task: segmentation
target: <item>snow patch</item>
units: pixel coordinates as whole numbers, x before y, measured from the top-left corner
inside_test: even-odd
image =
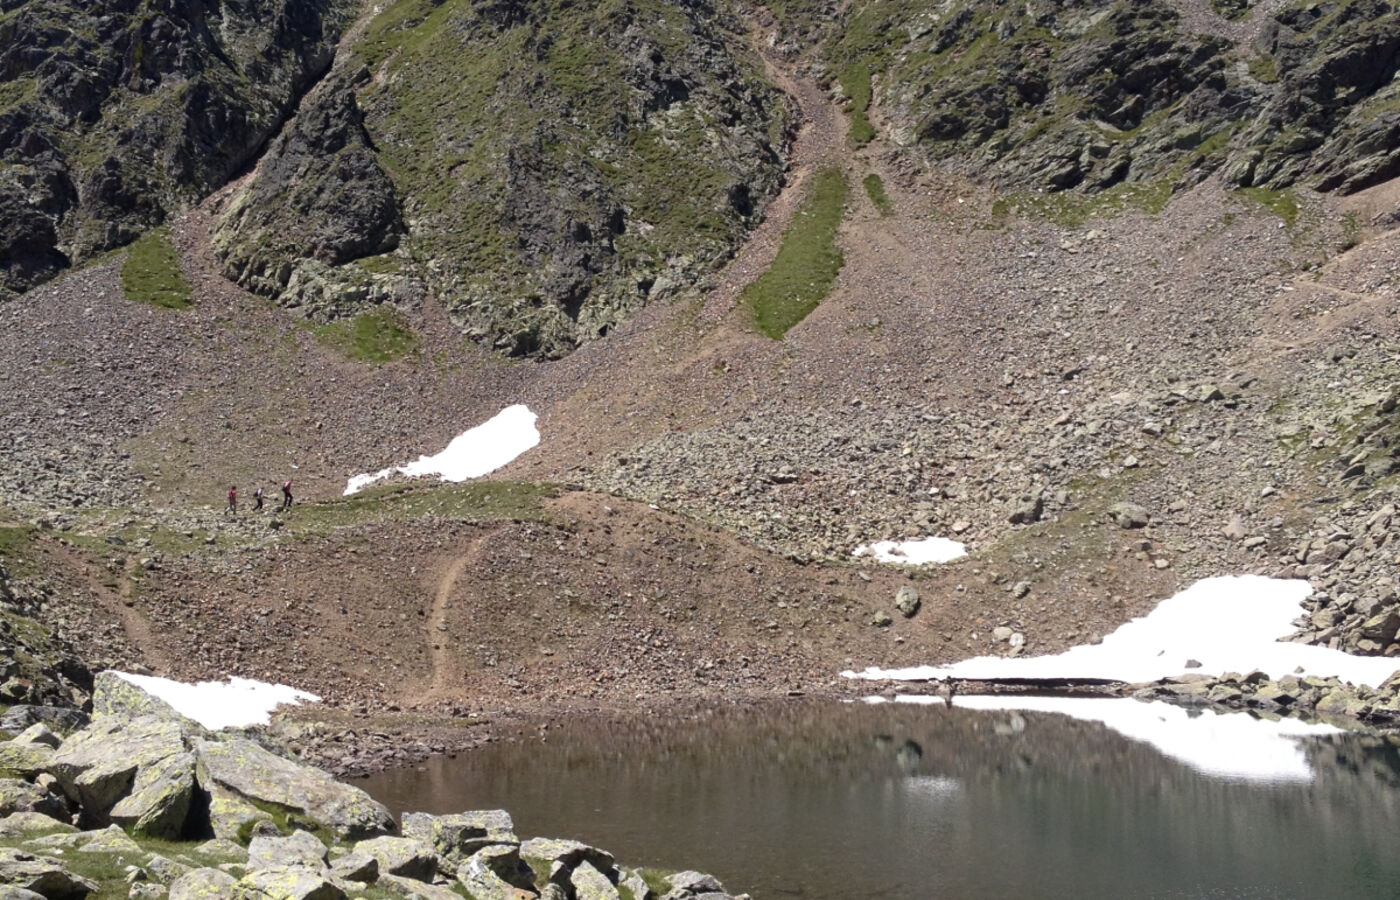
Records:
[[[1136,683],[1189,673],[1219,675],[1229,672],[1247,673],[1258,668],[1274,679],[1296,672],[1317,677],[1334,676],[1357,685],[1377,686],[1400,668],[1400,661],[1381,657],[1360,657],[1322,647],[1279,641],[1294,631],[1293,620],[1303,613],[1302,601],[1312,592],[1308,582],[1248,575],[1206,578],[1163,602],[1147,616],[1129,621],[1095,645],[1081,645],[1056,655],[1028,658],[977,657],[949,665],[842,672],[844,677],[883,680],[965,679],[969,680],[1030,679],[1098,679]]]
[[[858,547],[853,555],[857,557],[870,556],[878,562],[911,565],[921,565],[929,563],[945,563],[967,555],[964,543],[941,537],[928,537],[923,539],[897,542],[888,540]]]
[[[284,685],[269,683],[232,676],[227,682],[204,682],[189,684],[158,677],[114,671],[115,675],[168,704],[179,713],[211,730],[269,724],[271,713],[280,705],[298,705],[302,702],[320,702],[319,696]]]
[[[978,710],[1021,711],[1064,714],[1080,720],[1098,722],[1129,739],[1151,745],[1166,756],[1209,776],[1231,780],[1265,782],[1310,782],[1314,774],[1300,739],[1342,733],[1337,727],[1285,718],[1274,720],[1257,718],[1247,713],[1223,713],[1210,710],[1191,710],[1162,701],[1145,702],[1128,698],[1041,697],[1007,695],[959,695],[954,707]],[[942,705],[942,698],[900,695],[895,702]]]
[[[539,444],[541,437],[536,425],[537,416],[524,404],[517,404],[506,408],[491,419],[462,433],[452,440],[445,449],[433,456],[422,455],[417,461],[351,477],[344,492],[346,496],[354,494],[374,482],[398,473],[413,477],[438,475],[442,481],[459,482],[485,475],[508,464],[526,451]]]

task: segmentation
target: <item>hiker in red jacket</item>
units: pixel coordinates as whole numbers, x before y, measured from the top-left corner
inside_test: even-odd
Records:
[[[236,515],[237,509],[237,499],[236,486],[231,486],[227,494],[228,504],[225,513]]]
[[[283,483],[282,490],[283,499],[281,509],[284,511],[289,510],[292,504],[291,480],[288,480]]]

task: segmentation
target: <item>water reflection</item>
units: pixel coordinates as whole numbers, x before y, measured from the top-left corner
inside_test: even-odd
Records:
[[[1400,819],[1400,761],[1390,740],[1336,733],[1289,740],[1309,770],[1309,780],[1250,782],[1213,777],[1098,723],[1030,710],[983,711],[892,705],[804,705],[763,710],[708,712],[691,721],[585,721],[550,733],[548,743],[498,745],[477,753],[366,779],[363,786],[393,808],[443,812],[499,806],[512,810],[520,833],[577,837],[608,849],[625,862],[706,869],[758,898],[1098,897],[1400,897],[1400,857],[1392,851]]]

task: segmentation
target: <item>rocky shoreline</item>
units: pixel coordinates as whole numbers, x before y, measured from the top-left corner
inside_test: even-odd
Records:
[[[670,873],[619,866],[610,853],[574,841],[545,838],[519,839],[507,811],[481,810],[446,816],[408,813],[399,822],[365,792],[284,755],[257,729],[211,732],[109,671],[95,678],[92,716],[59,707],[16,707],[2,724],[7,729],[24,728],[0,748],[0,889],[17,900],[126,896],[132,900],[243,900],[344,900],[349,897],[425,900],[648,900],[722,900],[732,897],[714,877],[695,872]]]

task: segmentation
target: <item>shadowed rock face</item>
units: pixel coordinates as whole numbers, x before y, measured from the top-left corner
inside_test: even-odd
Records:
[[[339,32],[355,4],[349,0],[237,0],[233,2],[10,0],[0,12],[0,221],[0,298],[44,280],[68,264],[121,245],[226,181],[253,157],[311,83],[328,67]]]
[[[237,197],[223,217],[217,236],[218,253],[231,277],[260,294],[276,298],[287,289],[293,267],[286,261],[308,258],[329,267],[396,248],[403,228],[392,182],[377,162],[350,79],[333,78],[313,92],[290,127],[273,143],[250,187]]]
[[[401,0],[382,11],[339,65],[335,88],[319,87],[219,223],[216,242],[230,278],[319,318],[334,318],[386,299],[402,300],[406,282],[433,292],[468,336],[512,355],[560,356],[623,320],[647,302],[686,290],[727,260],[780,184],[788,118],[787,102],[761,78],[739,22],[727,5],[691,0],[653,0],[623,4],[422,2]],[[399,255],[361,265],[343,263],[389,251],[401,243]]]

